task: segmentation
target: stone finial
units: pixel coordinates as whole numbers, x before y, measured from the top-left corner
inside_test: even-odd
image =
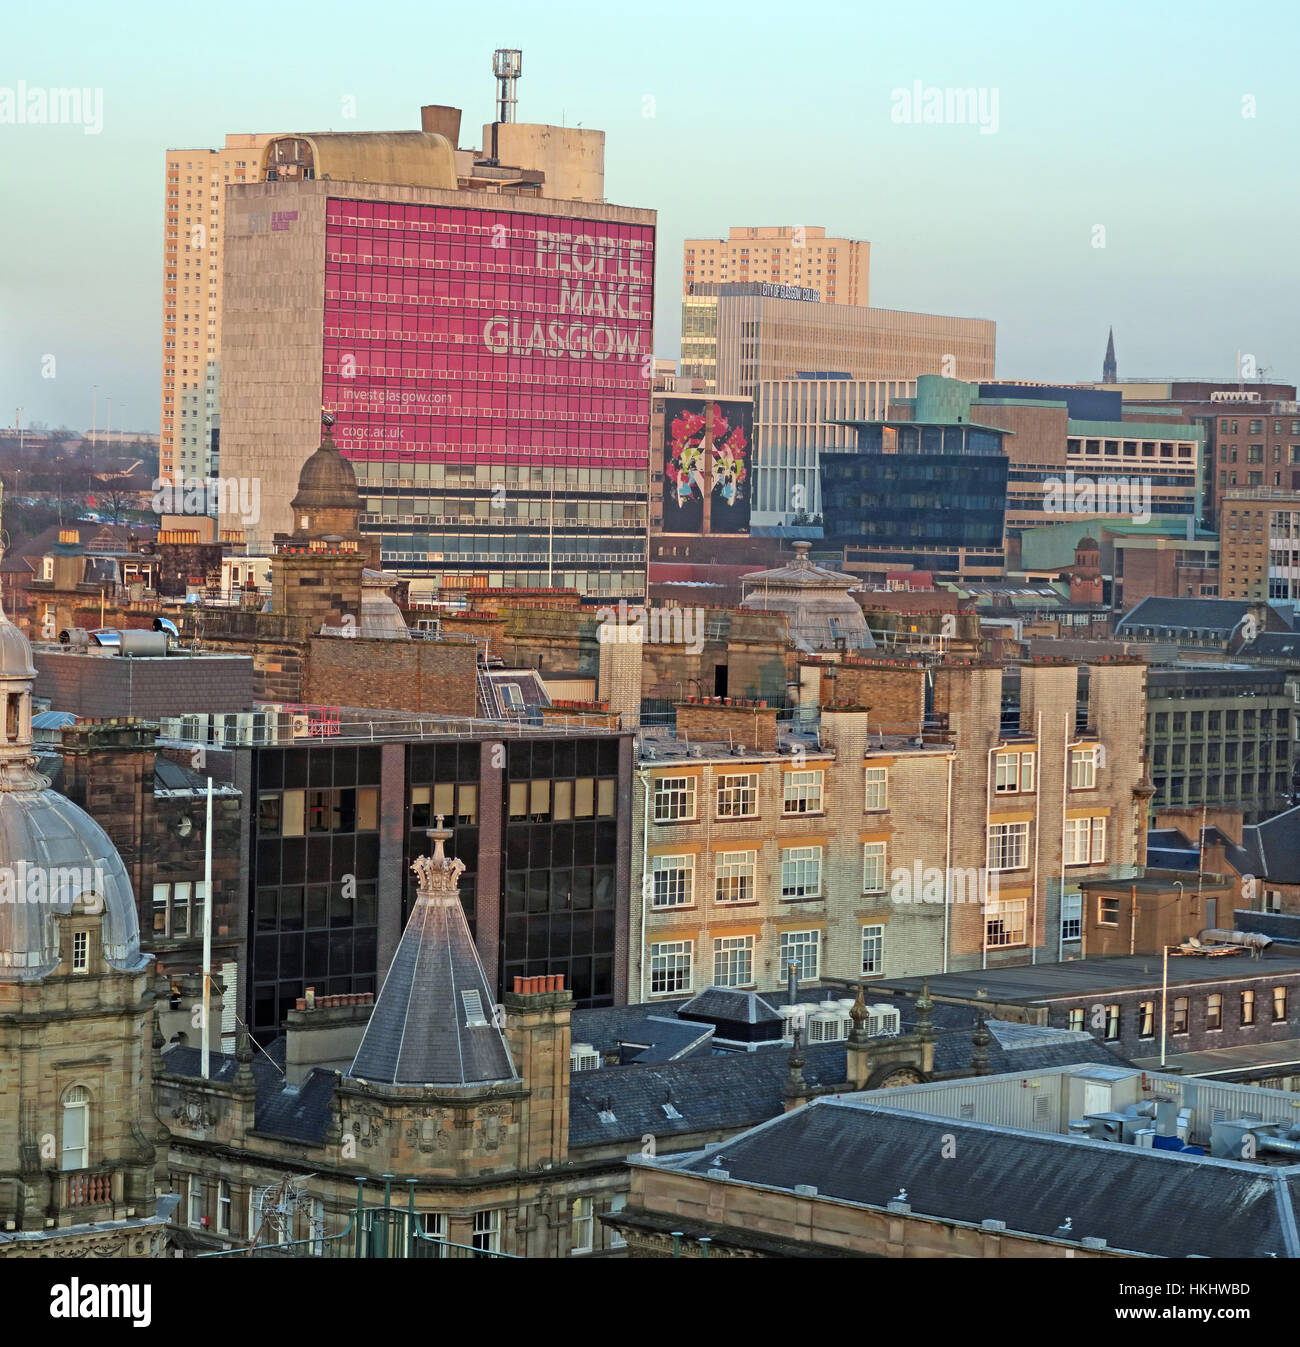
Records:
[[[445,844],[452,836],[452,830],[443,827],[444,815],[438,814],[436,827],[427,830],[427,835],[433,840],[434,848],[432,856],[421,856],[410,866],[416,877],[420,896],[431,896],[435,894],[452,895],[458,893],[459,878],[466,868],[465,863],[458,858],[450,859],[445,855]]]
[[[807,1098],[807,1086],[802,1070],[805,1060],[802,1050],[802,1030],[796,1026],[793,1032],[792,1048],[788,1060],[788,1072],[786,1088],[784,1092],[788,1107],[793,1107]]]
[[[973,1046],[972,1061],[973,1074],[977,1076],[991,1075],[991,1070],[989,1048],[992,1038],[986,1024],[984,1016],[980,1014],[972,1039]]]
[[[252,1069],[253,1053],[251,1038],[246,1025],[241,1025],[238,1037],[235,1056],[237,1064],[234,1082],[237,1086],[248,1087],[254,1085],[254,1077]]]
[[[934,1003],[930,995],[928,977],[922,980],[921,990],[915,1002],[916,1016],[916,1034],[923,1040],[929,1041],[934,1038],[933,1015]]]
[[[852,1024],[848,1040],[850,1044],[859,1045],[866,1045],[869,1040],[867,1029],[867,1023],[869,1016],[869,1011],[865,1003],[863,983],[858,983],[856,993],[856,998],[849,1013]]]

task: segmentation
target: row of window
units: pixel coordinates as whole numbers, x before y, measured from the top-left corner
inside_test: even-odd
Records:
[[[649,993],[653,996],[685,994],[694,991],[696,942],[692,940],[672,940],[651,943]],[[756,986],[755,959],[756,938],[753,934],[715,937],[711,942],[712,976],[708,985],[747,988]],[[797,964],[799,981],[814,982],[820,978],[822,931],[813,929],[780,932],[780,967],[784,972],[792,962]],[[861,926],[861,971],[864,976],[883,973],[884,925]]]
[[[1071,1008],[1068,1013],[1068,1028],[1080,1031],[1089,1028],[1101,1031],[1105,1041],[1119,1041],[1123,1036],[1123,1010],[1118,1003],[1092,1006],[1091,1014],[1083,1007]],[[1175,997],[1170,1004],[1169,1032],[1174,1035],[1184,1035],[1190,1033],[1190,998]],[[1154,1038],[1157,1031],[1157,1010],[1155,1000],[1145,1000],[1138,1003],[1136,1010],[1137,1034],[1139,1038]],[[1224,994],[1211,992],[1205,999],[1205,1030],[1215,1031],[1224,1029]],[[1257,992],[1251,988],[1239,991],[1239,1026],[1248,1027],[1257,1023]],[[1272,990],[1272,1023],[1286,1022],[1288,1015],[1288,988],[1276,985]]]

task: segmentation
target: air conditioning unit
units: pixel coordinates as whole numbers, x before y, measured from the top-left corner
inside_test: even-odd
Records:
[[[592,1045],[583,1043],[571,1045],[570,1062],[572,1072],[578,1072],[599,1069],[601,1064],[601,1058]]]

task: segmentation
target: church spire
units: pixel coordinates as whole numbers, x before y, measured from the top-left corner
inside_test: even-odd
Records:
[[[1117,368],[1112,327],[1109,332],[1106,352],[1103,365],[1103,383],[1112,384],[1117,382]]]

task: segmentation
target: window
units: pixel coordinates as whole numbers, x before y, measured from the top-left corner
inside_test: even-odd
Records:
[[[655,995],[691,991],[692,985],[693,941],[675,941],[650,944],[650,994]]]
[[[626,1247],[626,1241],[620,1232],[616,1229],[611,1228],[609,1232],[609,1243],[611,1248],[621,1248]],[[626,1206],[626,1194],[619,1194],[612,1199],[608,1210],[610,1214],[622,1212]]]
[[[757,789],[758,779],[756,774],[724,775],[717,778],[717,818],[751,818],[757,816]]]
[[[714,985],[724,987],[740,987],[752,984],[754,936],[721,937],[714,940]]]
[[[1275,1022],[1281,1022],[1287,1020],[1287,988],[1283,986],[1276,986],[1273,990],[1273,1017]]]
[[[594,1222],[593,1199],[589,1197],[574,1198],[571,1204],[571,1253],[589,1253],[593,1246]]]
[[[1242,990],[1241,995],[1241,1025],[1250,1026],[1255,1023],[1255,992],[1251,990]]]
[[[62,1140],[60,1166],[61,1170],[80,1170],[88,1167],[89,1120],[90,1097],[87,1090],[80,1086],[72,1086],[64,1095],[62,1109]]]
[[[988,829],[988,869],[997,871],[1022,869],[1026,864],[1028,821],[990,825]]]
[[[1106,1004],[1105,1009],[1105,1041],[1118,1041],[1120,1037],[1120,1006],[1116,1004]]]
[[[473,1220],[472,1247],[477,1250],[492,1253],[500,1252],[501,1214],[499,1210],[475,1212]]]
[[[886,885],[886,844],[882,842],[863,843],[863,893],[884,892]]]
[[[689,906],[693,905],[693,875],[694,857],[687,855],[652,857],[652,908],[658,909]]]
[[[798,981],[815,982],[819,975],[819,958],[820,930],[782,932],[780,940],[780,970],[783,980],[788,974],[789,966],[793,961],[797,966]]]
[[[1181,997],[1174,1000],[1171,1034],[1184,1034],[1188,1033],[1189,1013],[1189,1003],[1187,998]]]
[[[863,925],[862,930],[862,974],[875,974],[883,972],[883,959],[884,925]]]
[[[217,1217],[217,1227],[218,1233],[227,1234],[231,1233],[231,1207],[232,1203],[231,1186],[229,1181],[223,1179],[219,1181],[218,1192]]]
[[[757,851],[718,852],[715,863],[715,900],[719,903],[746,903],[756,901],[755,876],[757,857]]]
[[[1100,816],[1092,818],[1072,818],[1066,820],[1064,843],[1064,864],[1069,865],[1099,864],[1105,862],[1106,844],[1106,817]]]
[[[1144,1038],[1154,1037],[1155,1027],[1155,1001],[1141,1001],[1139,1005],[1139,1037]]]
[[[1212,993],[1207,996],[1206,1017],[1206,1022],[1205,1026],[1207,1030],[1222,1030],[1222,995],[1218,993]]]
[[[1263,910],[1268,913],[1280,913],[1282,909],[1281,902],[1281,891],[1276,889],[1266,889],[1264,895],[1264,899]]]
[[[782,848],[781,856],[782,899],[808,899],[821,897],[821,872],[822,850],[820,846]]]
[[[888,789],[888,769],[881,767],[867,767],[865,771],[865,811],[882,811],[887,809]]]
[[[89,963],[89,932],[82,930],[73,932],[72,943],[72,973],[82,973],[88,971]]]
[[[997,901],[996,906],[991,906],[986,921],[986,943],[989,948],[1009,947],[1024,944],[1027,909],[1027,899]]]
[[[1063,895],[1061,913],[1061,939],[1068,941],[1081,939],[1082,909],[1082,893],[1073,893]]]
[[[1068,1028],[1073,1031],[1083,1031],[1085,1026],[1085,1010],[1081,1007],[1069,1009],[1068,1016]]]
[[[192,1227],[198,1227],[202,1225],[202,1190],[200,1176],[191,1174],[188,1179],[188,1224]]]
[[[1098,923],[1102,925],[1118,926],[1120,917],[1120,897],[1103,895],[1098,899]]]
[[[1034,786],[1035,753],[1030,752],[999,753],[995,757],[995,792],[1003,794],[1033,792]]]
[[[786,772],[784,783],[783,813],[787,815],[810,814],[822,812],[823,771]]]
[[[693,820],[695,816],[695,803],[696,781],[695,777],[658,777],[655,781],[654,806],[654,822],[659,823]]]
[[[1070,788],[1075,790],[1096,788],[1096,778],[1097,754],[1095,746],[1087,748],[1070,750]]]

